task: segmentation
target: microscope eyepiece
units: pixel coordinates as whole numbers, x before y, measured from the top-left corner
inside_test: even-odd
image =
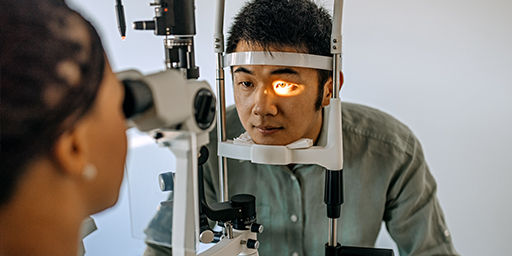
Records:
[[[135,116],[144,112],[153,106],[153,98],[151,90],[149,86],[142,81],[138,80],[131,80],[127,79],[122,81],[125,91],[125,95],[123,103],[123,111],[127,120]]]
[[[194,101],[194,110],[195,114],[194,114],[197,125],[202,129],[205,130],[209,128],[215,120],[215,116],[216,104],[215,95],[210,91],[206,89],[200,89],[196,95]]]

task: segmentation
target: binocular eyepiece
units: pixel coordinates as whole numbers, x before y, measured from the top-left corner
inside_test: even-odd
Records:
[[[142,131],[149,131],[155,129],[185,129],[197,132],[206,131],[213,127],[215,119],[216,101],[215,96],[206,82],[194,80],[185,80],[179,72],[175,70],[168,70],[152,74],[145,76],[134,70],[122,71],[124,72],[116,73],[125,90],[125,97],[123,103],[123,110],[125,117],[131,121]]]

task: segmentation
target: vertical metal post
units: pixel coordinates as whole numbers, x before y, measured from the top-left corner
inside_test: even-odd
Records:
[[[341,68],[342,63],[341,58],[342,58],[341,54],[334,54],[333,57],[333,93],[332,98],[334,99],[339,98],[340,85],[341,81],[341,74],[342,66]]]
[[[336,227],[337,223],[337,219],[330,219],[329,224],[329,240],[328,242],[329,246],[336,246],[337,244],[337,229]]]
[[[223,64],[224,42],[223,30],[224,10],[224,0],[217,0],[216,9],[214,40],[214,49],[217,54],[217,70],[216,74],[217,100],[217,131],[218,139],[222,142],[226,141],[226,119],[225,90],[225,85]],[[219,164],[219,177],[220,197],[220,201],[227,201],[229,197],[228,193],[227,160],[225,157],[219,156],[218,162]]]
[[[342,24],[343,4],[343,0],[334,0],[333,17],[333,22],[331,34],[330,50],[333,55],[333,93],[332,98],[335,99],[339,98],[339,92],[341,79],[342,61]],[[334,179],[334,182],[328,182],[326,178],[326,196],[327,196],[335,201],[339,201],[343,202],[343,195],[342,190],[343,186],[343,182],[341,178],[342,170],[339,170],[336,176],[339,175],[339,179]],[[336,209],[337,214],[329,213],[330,209],[329,208],[333,206],[328,205],[329,231],[328,237],[329,236],[327,245],[331,248],[337,248],[338,243],[337,240],[337,216],[339,218],[340,208]],[[335,191],[339,192],[342,198],[337,198],[335,194]],[[331,170],[325,170],[328,172],[326,177],[330,175]]]
[[[338,98],[339,96],[340,74],[342,70],[342,26],[343,4],[343,0],[334,0],[332,31],[331,32],[331,43],[330,41],[331,49],[331,54],[333,54],[333,94],[332,98]]]
[[[226,141],[226,121],[225,114],[226,116],[225,95],[225,86],[223,64],[223,57],[222,53],[217,53],[217,76],[216,80],[217,88],[217,98],[218,96],[217,105],[217,135],[221,142]],[[220,156],[218,157],[219,169],[219,175],[220,197],[220,201],[228,201],[227,160],[225,157]]]

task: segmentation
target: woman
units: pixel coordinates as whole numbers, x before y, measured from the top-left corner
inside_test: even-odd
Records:
[[[54,0],[9,0],[0,2],[0,97],[1,131],[0,144],[1,151],[0,192],[0,255],[77,255],[80,224],[87,216],[105,209],[116,203],[123,174],[126,152],[125,119],[122,111],[123,89],[108,65],[100,39],[92,26],[62,1]]]

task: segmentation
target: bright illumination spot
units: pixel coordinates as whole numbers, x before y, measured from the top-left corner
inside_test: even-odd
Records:
[[[276,94],[280,96],[295,96],[299,94],[304,90],[303,85],[301,85],[284,81],[280,80],[278,80],[273,82],[273,88]]]

